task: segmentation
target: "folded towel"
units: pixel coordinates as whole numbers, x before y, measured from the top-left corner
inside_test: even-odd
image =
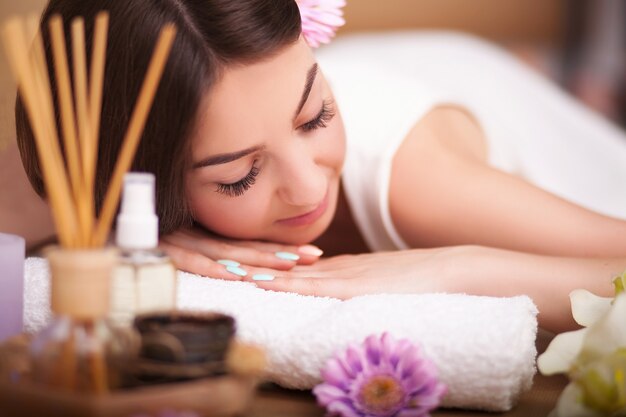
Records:
[[[450,294],[430,294],[410,295],[388,294],[361,296],[346,301],[261,290],[248,283],[209,279],[181,272],[178,278],[178,307],[185,309],[222,311],[237,318],[237,333],[240,340],[264,346],[268,357],[268,379],[288,388],[309,389],[320,381],[320,370],[331,355],[351,343],[359,343],[370,334],[388,331],[397,338],[407,338],[421,345],[425,354],[438,366],[440,379],[449,387],[443,406],[505,412],[514,406],[520,394],[530,388],[535,370],[536,307],[528,297],[497,298]],[[50,319],[48,271],[45,260],[30,257],[25,264],[25,325],[27,331],[37,331]]]

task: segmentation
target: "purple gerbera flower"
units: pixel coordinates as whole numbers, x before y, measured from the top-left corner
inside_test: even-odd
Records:
[[[429,417],[429,412],[437,407],[446,391],[446,386],[438,380],[436,367],[431,361],[423,356],[421,350],[407,339],[396,340],[386,332],[380,336],[372,335],[365,339],[361,346],[350,345],[345,352],[329,359],[322,371],[323,382],[312,390],[321,406],[325,406],[330,415],[338,415],[344,417]]]
[[[345,22],[341,8],[345,6],[345,0],[295,0],[298,6],[300,11],[302,23],[302,33],[309,46],[316,48],[322,43],[328,43],[335,33],[338,27],[342,26]]]

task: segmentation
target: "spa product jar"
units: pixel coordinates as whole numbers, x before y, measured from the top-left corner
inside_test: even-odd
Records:
[[[59,249],[51,249],[47,255],[51,273],[51,309],[54,314],[53,322],[33,337],[30,348],[32,363],[32,376],[34,381],[52,387],[78,392],[105,393],[110,389],[120,387],[122,380],[122,373],[136,355],[138,343],[132,332],[118,330],[112,327],[106,319],[109,306],[110,281],[111,273],[116,261],[116,251],[111,249]]]
[[[155,179],[153,174],[145,173],[130,173],[125,175],[121,210],[117,219],[116,242],[120,252],[118,264],[114,270],[112,285],[111,310],[110,316],[116,325],[130,327],[136,315],[160,311],[172,311],[176,305],[177,283],[176,270],[167,255],[158,249],[158,219],[155,213]]]

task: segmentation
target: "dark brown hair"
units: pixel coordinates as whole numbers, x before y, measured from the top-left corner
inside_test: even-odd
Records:
[[[139,145],[131,170],[155,173],[156,179],[156,205],[162,234],[193,223],[185,195],[184,178],[190,162],[189,139],[193,131],[200,102],[226,66],[261,61],[297,40],[301,30],[299,13],[295,0],[51,0],[42,16],[41,23],[53,90],[55,90],[47,22],[52,15],[59,14],[63,17],[66,36],[70,33],[70,21],[77,16],[84,16],[89,58],[95,15],[102,10],[107,10],[110,15],[96,182],[96,210],[100,209],[144,75],[161,27],[168,22],[174,22],[178,31]],[[23,104],[18,96],[16,103],[17,137],[22,160],[32,186],[39,195],[44,196],[44,189],[33,136]],[[72,50],[68,41],[68,53]]]

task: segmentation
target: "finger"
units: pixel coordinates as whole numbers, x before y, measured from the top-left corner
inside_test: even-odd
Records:
[[[361,255],[343,254],[345,255],[338,255],[330,257],[326,257],[321,259],[313,265],[299,265],[293,268],[290,272],[300,272],[305,273],[309,271],[315,271],[316,273],[323,272],[336,272],[347,268],[354,269],[355,265],[361,265],[366,269],[366,262],[359,261],[358,259]]]
[[[160,248],[166,252],[176,267],[184,271],[208,277],[229,280],[234,280],[239,281],[243,279],[247,273],[244,268],[240,268],[245,274],[235,269],[229,268],[210,259],[197,252],[188,250],[184,248],[161,241],[159,245]]]
[[[328,278],[324,279],[316,278],[277,277],[272,280],[253,280],[258,287],[266,290],[297,293],[304,295],[330,297],[342,299],[350,298],[354,294],[350,294],[347,290],[350,287],[345,279],[337,278]]]
[[[299,265],[311,265],[318,261],[323,254],[322,250],[316,246],[309,244],[297,246],[293,245],[286,245],[277,243],[256,241],[239,241],[226,239],[225,242],[235,245],[262,250],[272,253],[275,255],[280,254],[295,262]]]
[[[216,261],[221,260],[230,260],[253,266],[269,268],[279,270],[288,270],[292,268],[296,265],[296,260],[291,260],[285,257],[281,258],[274,253],[261,251],[257,249],[238,245],[234,245],[224,241],[214,239],[210,237],[201,237],[180,233],[175,233],[162,238],[162,241],[169,244],[183,248],[189,251],[194,251],[206,257]]]
[[[323,255],[323,251],[318,247],[311,244],[297,245],[287,245],[273,242],[261,241],[239,240],[230,239],[220,236],[215,235],[203,229],[194,228],[192,229],[181,229],[178,233],[200,239],[209,237],[214,240],[227,243],[233,246],[241,246],[281,255],[278,259],[284,259],[293,261],[300,265],[310,265],[316,262]]]

